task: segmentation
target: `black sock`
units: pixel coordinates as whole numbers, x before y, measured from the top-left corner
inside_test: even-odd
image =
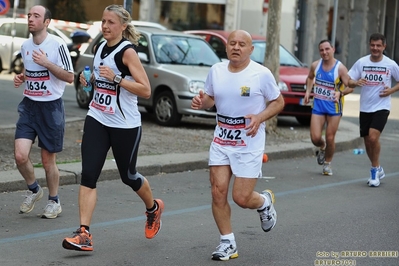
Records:
[[[90,231],[90,227],[86,225],[80,225],[80,228],[84,227],[86,231],[87,230],[89,233]]]
[[[155,200],[154,203],[154,204],[152,208],[148,209],[147,210],[148,213],[152,213],[157,210],[158,205],[157,204]]]

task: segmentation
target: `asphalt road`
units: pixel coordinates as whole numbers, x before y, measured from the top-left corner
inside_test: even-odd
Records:
[[[321,168],[313,157],[270,161],[263,166],[263,178],[256,184],[258,192],[268,187],[276,193],[277,226],[269,233],[262,232],[256,211],[242,210],[232,202],[232,220],[240,257],[230,261],[228,265],[276,265],[280,266],[303,265],[333,265],[339,262],[343,265],[386,266],[399,266],[398,254],[399,250],[399,213],[397,209],[399,192],[399,167],[397,158],[399,150],[399,113],[393,110],[381,139],[381,162],[387,174],[379,188],[369,188],[366,184],[369,174],[369,163],[366,155],[353,155],[350,150],[335,154],[333,165],[334,175],[330,177],[321,176]],[[19,206],[23,199],[23,191],[0,194],[0,265],[199,265],[217,265],[221,264],[210,260],[210,255],[218,244],[219,236],[212,215],[208,171],[204,170],[148,176],[155,197],[163,198],[165,205],[162,230],[156,238],[148,241],[144,236],[144,206],[136,195],[118,180],[98,182],[98,201],[91,228],[94,239],[94,252],[88,253],[64,250],[61,245],[62,239],[70,234],[79,227],[77,199],[78,185],[70,185],[59,188],[64,213],[54,220],[45,220],[37,217],[46,203],[42,200],[30,214],[18,215]],[[352,102],[348,99],[344,118],[356,123],[356,92]],[[398,101],[397,94],[393,101]]]

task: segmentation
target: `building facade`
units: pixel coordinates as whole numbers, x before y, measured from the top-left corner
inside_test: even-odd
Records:
[[[337,56],[348,68],[359,58],[369,53],[368,38],[372,33],[377,32],[383,33],[387,38],[387,44],[386,55],[399,63],[399,0],[282,0],[280,43],[290,51],[296,54],[299,59],[308,65],[320,56],[317,45],[320,40],[331,38],[334,28],[335,38],[338,42],[340,52]],[[103,11],[106,6],[112,4],[118,4],[126,6],[126,2],[131,4],[132,19],[156,22],[163,24],[171,29],[179,30],[207,28],[215,28],[228,30],[243,29],[254,34],[266,35],[267,27],[267,13],[262,12],[264,3],[272,0],[143,0],[86,0],[84,2],[87,18],[92,21],[100,20]],[[26,8],[36,4],[45,4],[46,0],[26,0]]]
[[[384,34],[387,39],[387,46],[385,54],[399,63],[399,18],[398,14],[399,6],[399,0],[332,0],[328,1],[324,0],[298,0],[298,21],[300,21],[296,36],[298,39],[298,51],[297,55],[303,62],[310,63],[319,57],[317,45],[320,40],[329,38],[332,28],[334,6],[336,6],[336,40],[338,41],[340,53],[335,56],[349,68],[352,66],[357,59],[369,53],[369,36],[373,33],[378,32]]]
[[[378,32],[383,33],[387,38],[387,44],[386,55],[399,63],[399,0],[282,0],[280,43],[290,51],[296,54],[299,59],[308,65],[319,57],[317,43],[323,39],[331,39],[333,34],[337,43],[339,52],[336,57],[349,67],[359,58],[369,53],[368,40],[371,33]],[[267,13],[262,12],[265,0],[212,0],[134,0],[133,13],[137,15],[136,19],[153,21],[165,24],[170,28],[178,30],[208,28],[221,28],[226,30],[243,29],[251,33],[265,35],[267,30]],[[138,13],[134,13],[135,8],[139,9]]]

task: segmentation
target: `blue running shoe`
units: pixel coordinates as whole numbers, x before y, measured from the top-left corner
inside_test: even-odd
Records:
[[[370,171],[370,179],[368,181],[368,185],[371,187],[377,187],[381,184],[380,183],[378,172],[378,169],[376,167],[372,167]]]

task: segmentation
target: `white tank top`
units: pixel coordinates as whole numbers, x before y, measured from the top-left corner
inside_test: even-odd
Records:
[[[119,52],[127,45],[131,45],[130,41],[124,41],[115,49],[103,59],[101,57],[101,52],[106,44],[105,40],[99,47],[94,58],[93,65],[93,72],[96,78],[94,89],[95,89],[92,101],[90,103],[88,114],[104,125],[116,128],[133,128],[141,126],[141,116],[138,110],[137,99],[137,95],[133,94],[117,84],[104,78],[99,76],[99,66],[104,65],[109,67],[113,70],[115,74],[122,75],[115,62],[114,57]],[[127,75],[122,78],[129,80],[134,81],[132,76]]]
[[[53,63],[72,73],[74,72],[68,49],[64,41],[60,37],[50,34],[48,34],[45,40],[40,45],[36,45],[31,38],[24,42],[21,47],[21,54],[23,59],[25,71],[25,88],[23,94],[32,100],[37,101],[52,101],[61,98],[65,89],[66,82],[57,78],[46,68],[35,63],[32,58],[33,51],[41,51],[45,52],[49,60]]]

